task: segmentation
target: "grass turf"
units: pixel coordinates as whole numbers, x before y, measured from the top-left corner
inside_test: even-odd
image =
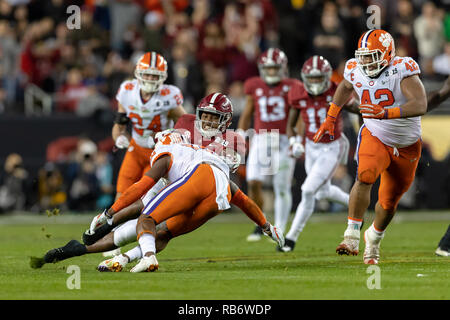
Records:
[[[372,275],[362,262],[363,240],[360,247],[361,252],[357,257],[339,256],[334,251],[342,236],[345,226],[345,219],[309,223],[301,235],[294,252],[280,253],[275,251],[275,245],[266,238],[257,243],[248,243],[244,239],[252,229],[252,224],[233,213],[213,220],[193,233],[174,239],[158,257],[160,268],[156,273],[132,274],[128,272],[133,264],[128,265],[122,273],[99,273],[95,268],[104,258],[99,254],[92,254],[67,260],[54,264],[46,264],[40,269],[30,269],[30,256],[42,256],[47,250],[64,245],[71,239],[79,239],[87,224],[76,223],[76,217],[69,223],[59,217],[52,217],[49,225],[43,217],[42,222],[0,223],[0,251],[2,255],[0,262],[0,299],[100,299],[209,300],[248,299],[252,300],[299,299],[450,299],[450,258],[436,257],[434,253],[438,242],[448,226],[448,221],[407,221],[400,219],[390,225],[382,244],[380,270],[381,289],[369,289],[367,283]],[[67,284],[72,274],[67,272],[71,264],[80,267],[80,289],[68,289]]]

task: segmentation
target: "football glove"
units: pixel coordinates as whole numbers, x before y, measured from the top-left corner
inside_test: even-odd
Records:
[[[130,142],[126,136],[125,135],[121,135],[116,139],[115,143],[116,147],[120,149],[125,149],[129,147]]]
[[[334,140],[334,133],[336,118],[328,115],[327,116],[325,120],[321,125],[319,129],[315,134],[313,138],[314,143],[318,143],[325,134],[328,133],[330,137],[330,140]]]
[[[94,217],[90,225],[89,232],[89,234],[94,234],[96,229],[103,225],[103,224],[107,223],[111,224],[112,222],[112,217],[111,217],[107,215],[107,211],[106,209],[101,213]]]
[[[263,231],[265,234],[266,235],[270,237],[275,241],[276,241],[279,247],[282,248],[285,244],[285,239],[283,233],[277,228],[269,223],[266,223],[265,227],[264,225],[263,227]]]
[[[289,156],[297,159],[301,157],[305,150],[303,145],[302,144],[302,137],[300,136],[291,136],[289,140]]]
[[[387,112],[384,108],[379,105],[371,104],[363,104],[359,106],[360,112],[363,118],[367,118],[382,119],[387,118]]]

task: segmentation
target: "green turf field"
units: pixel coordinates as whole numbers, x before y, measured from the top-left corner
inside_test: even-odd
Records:
[[[346,225],[346,214],[331,215],[315,214],[301,235],[295,251],[291,253],[280,253],[275,251],[275,245],[266,239],[256,243],[246,243],[245,238],[253,226],[242,214],[223,214],[194,232],[174,240],[158,257],[160,268],[156,273],[130,274],[130,265],[122,273],[99,273],[96,269],[97,264],[104,259],[100,254],[93,254],[43,266],[42,269],[30,269],[28,257],[42,255],[49,249],[63,245],[72,238],[79,239],[90,220],[90,215],[74,215],[64,214],[50,217],[0,216],[0,282],[2,287],[0,299],[214,299],[422,299],[450,299],[450,258],[435,257],[434,251],[439,240],[447,228],[450,220],[450,212],[434,213],[399,213],[390,226],[382,244],[379,282],[381,289],[369,289],[367,283],[373,284],[374,273],[367,273],[369,267],[362,263],[361,253],[358,257],[337,256],[334,251],[341,238]],[[80,289],[68,289],[67,282],[72,275],[66,272],[71,264],[80,267]],[[367,219],[364,231],[372,219]],[[365,246],[361,243],[361,252]]]

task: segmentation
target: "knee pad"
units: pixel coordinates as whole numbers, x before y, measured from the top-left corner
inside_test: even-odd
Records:
[[[376,181],[378,177],[377,173],[375,169],[366,169],[366,170],[359,172],[358,173],[358,180],[363,183],[370,184],[374,184]]]
[[[132,242],[136,241],[137,236],[136,235],[136,229],[137,219],[133,219],[124,223],[115,229],[114,234],[114,244],[118,247],[120,247]]]

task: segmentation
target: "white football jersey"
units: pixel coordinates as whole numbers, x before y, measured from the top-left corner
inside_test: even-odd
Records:
[[[395,57],[387,67],[375,78],[371,78],[365,75],[357,65],[356,59],[351,59],[347,61],[344,73],[344,78],[353,84],[353,87],[360,99],[360,104],[368,103],[377,104],[386,108],[391,108],[399,106],[403,104],[407,101],[401,90],[400,83],[406,77],[421,73],[418,65],[411,57]],[[364,124],[371,133],[386,145],[399,148],[406,147],[416,142],[421,136],[421,116],[414,117],[393,119],[364,119]]]
[[[132,122],[132,137],[139,146],[146,148],[153,147],[149,143],[149,138],[154,136],[158,132],[173,127],[173,121],[168,118],[168,112],[183,103],[183,97],[179,88],[175,86],[164,84],[160,87],[159,91],[154,93],[150,99],[146,102],[142,102],[138,80],[134,80],[124,81],[121,85],[116,96],[117,101],[125,108],[127,115]],[[152,139],[150,139],[151,144]]]
[[[208,163],[220,169],[226,176],[229,180],[229,167],[217,154],[210,150],[197,145],[180,143],[175,143],[168,145],[157,145],[151,156],[151,165],[153,166],[154,162],[160,157],[167,154],[171,156],[171,163],[169,171],[167,174],[167,178],[171,183],[182,177],[193,170],[198,165],[202,163]]]

